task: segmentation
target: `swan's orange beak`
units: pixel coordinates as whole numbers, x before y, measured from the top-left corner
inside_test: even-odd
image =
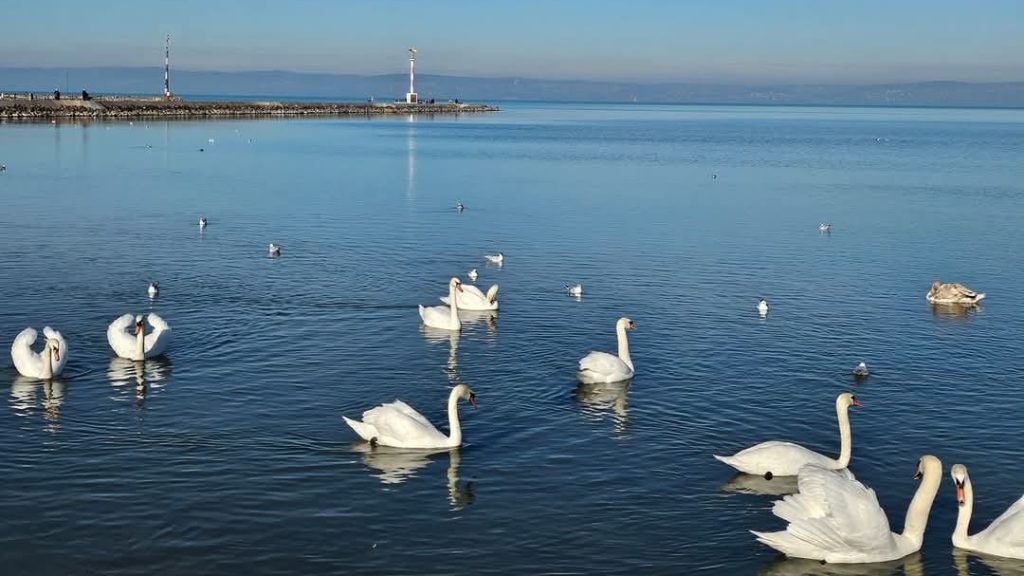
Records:
[[[53,351],[54,355],[54,359],[59,362],[60,360],[60,355],[59,348],[54,348]]]
[[[459,282],[456,286],[459,292],[463,292],[462,284],[460,283]]]
[[[138,335],[143,329],[143,327],[142,323],[137,323],[135,327],[135,331],[134,335]]]
[[[965,503],[965,492],[963,483],[959,482],[956,482],[956,492],[958,503],[961,505]]]
[[[476,408],[477,407],[477,403],[476,396],[475,394],[470,394],[468,401],[472,407]]]

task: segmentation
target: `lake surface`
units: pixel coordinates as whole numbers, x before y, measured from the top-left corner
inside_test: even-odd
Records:
[[[949,540],[958,510],[948,468],[957,461],[968,465],[977,492],[973,531],[985,526],[1024,492],[1021,452],[1024,320],[1020,299],[1024,276],[1024,111],[518,104],[491,116],[0,125],[0,297],[0,338],[6,347],[23,327],[53,325],[70,340],[65,376],[48,384],[19,379],[6,351],[0,369],[7,406],[0,413],[0,562],[4,574],[587,574],[1016,573],[1024,563],[954,555]],[[839,452],[833,400],[851,388],[866,405],[853,413],[853,473],[874,490],[897,532],[917,484],[911,478],[922,453],[940,456],[946,468],[921,553],[891,566],[843,569],[782,560],[747,532],[785,527],[770,511],[774,497],[750,493],[728,467],[712,459],[764,440],[791,439],[831,456]],[[445,404],[450,386],[461,381],[476,390],[479,408],[460,407],[466,443],[460,450],[430,454],[369,450],[340,419],[400,397],[446,430]],[[476,267],[481,288],[500,283],[498,314],[469,316],[460,335],[421,328],[416,304],[437,304],[449,277]],[[138,365],[113,358],[104,333],[115,316],[157,311],[174,329],[167,358]],[[637,322],[630,341],[637,374],[628,387],[587,388],[575,385],[576,362],[589,350],[615,350],[614,322],[623,314]],[[961,314],[930,307],[923,297],[933,279],[963,283],[989,295],[980,308]],[[862,359],[873,374],[856,384],[849,372]],[[585,289],[580,301],[565,295],[564,284],[579,281]],[[483,254],[504,252],[502,268],[485,265]],[[754,310],[760,296],[772,305],[766,320]],[[149,278],[160,282],[159,299],[145,296]],[[281,258],[267,258],[267,243],[282,244]]]

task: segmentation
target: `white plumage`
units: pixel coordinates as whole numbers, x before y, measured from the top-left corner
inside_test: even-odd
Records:
[[[626,330],[632,330],[637,327],[632,320],[626,317],[621,317],[616,324],[616,330],[618,346],[618,356],[604,352],[594,351],[589,353],[579,361],[578,381],[586,384],[619,382],[632,378],[634,374],[634,368],[630,355]]]
[[[32,347],[39,335],[35,329],[28,327],[19,333],[12,344],[11,354],[14,365],[20,374],[29,378],[48,379],[61,375],[68,358],[68,347],[66,341],[60,332],[46,326],[43,330],[45,341],[42,351],[38,353],[34,352]]]
[[[833,459],[794,443],[779,441],[767,441],[743,450],[731,456],[712,455],[718,460],[744,473],[758,475],[770,479],[774,476],[795,476],[804,465],[812,464],[833,470],[843,469],[848,466],[852,453],[852,443],[848,412],[849,406],[862,406],[853,394],[847,392],[839,395],[836,400],[835,405],[840,431],[840,454],[837,459]]]
[[[476,407],[476,396],[468,386],[460,383],[451,390],[448,401],[448,410],[450,434],[446,435],[439,431],[423,416],[414,409],[400,400],[378,406],[363,413],[362,421],[356,421],[343,416],[343,420],[363,439],[372,443],[391,447],[425,449],[456,447],[462,444],[462,433],[458,413],[458,399],[466,399],[472,406]]]
[[[763,317],[767,315],[769,311],[769,306],[766,300],[762,298],[758,303],[757,308],[759,315]]]
[[[268,252],[269,256],[274,257],[280,256],[281,252],[281,247],[273,242],[268,245]]]
[[[154,299],[158,296],[159,292],[159,288],[158,284],[154,281],[150,281],[148,286],[147,291],[149,298]]]
[[[491,263],[499,265],[499,266],[503,264],[504,256],[502,252],[500,252],[496,255],[486,255],[484,256],[487,261]]]
[[[966,467],[961,464],[955,464],[950,471],[956,488],[959,507],[958,518],[952,541],[955,547],[980,553],[1024,560],[1024,496],[1019,499],[985,529],[973,535],[967,535],[973,510],[974,497],[972,484]]]
[[[158,356],[164,353],[170,341],[171,328],[161,317],[154,313],[149,313],[146,318],[153,331],[145,336],[143,328],[143,316],[139,315],[134,317],[130,314],[123,315],[114,320],[109,326],[107,332],[108,342],[118,357],[139,361]],[[135,334],[129,334],[128,330],[134,326]]]
[[[888,520],[873,491],[844,471],[835,471],[813,465],[803,466],[798,475],[798,492],[774,503],[773,513],[789,523],[785,531],[767,533],[752,532],[759,541],[791,557],[812,559],[832,563],[870,563],[896,560],[920,550],[930,510],[941,481],[942,464],[935,456],[924,455],[918,465],[918,476],[921,482],[909,507],[903,533],[898,534],[891,532]]]
[[[473,285],[460,284],[461,291],[456,292],[457,308],[465,310],[496,310],[500,307],[497,301],[497,294],[500,287],[496,284],[492,285],[486,294]],[[444,296],[439,298],[445,305],[450,305],[451,301],[449,296]]]
[[[565,288],[568,295],[576,297],[581,297],[583,293],[582,285],[579,283],[570,285],[566,285]]]
[[[458,302],[456,298],[456,293],[462,291],[463,287],[458,278],[452,277],[449,282],[449,294],[450,306],[435,306],[427,307],[419,304],[419,314],[424,324],[431,327],[449,330],[461,330],[461,322],[458,315]]]

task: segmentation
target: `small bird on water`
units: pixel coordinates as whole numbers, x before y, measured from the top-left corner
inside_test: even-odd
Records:
[[[281,247],[271,242],[268,247],[268,251],[269,255],[273,257],[280,256],[281,252]]]
[[[476,268],[472,268],[467,274],[471,281],[475,282],[476,281],[478,277],[478,273]]]
[[[490,262],[495,264],[502,265],[503,263],[504,257],[502,252],[500,252],[496,255],[485,255],[485,259]]]
[[[757,306],[757,309],[760,316],[763,317],[767,316],[769,308],[767,301],[763,298],[761,298]]]
[[[565,289],[568,295],[576,297],[581,297],[583,293],[582,285],[579,283],[570,285],[566,285]]]
[[[865,363],[862,361],[853,369],[852,373],[854,377],[858,380],[865,378],[869,375],[868,369]]]
[[[457,212],[459,213],[463,212],[465,208],[464,204],[460,201],[458,201],[455,207]]]
[[[7,169],[6,165],[0,164],[0,173],[3,173],[7,171]]]
[[[200,229],[204,229],[207,226],[208,222],[206,218],[204,217],[200,217],[198,223]]]
[[[819,226],[819,232],[826,233],[830,233],[831,231],[831,224],[827,223],[820,223]]]
[[[148,287],[147,291],[150,299],[154,299],[158,296],[159,292],[159,288],[158,283],[154,281],[150,281]]]

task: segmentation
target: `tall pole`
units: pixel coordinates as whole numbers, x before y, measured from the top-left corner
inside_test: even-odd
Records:
[[[410,69],[409,80],[410,80],[409,91],[411,94],[415,94],[414,83],[414,72],[415,62],[416,48],[409,48]]]
[[[168,33],[165,38],[165,67],[164,90],[164,95],[165,99],[171,99],[171,93],[169,85],[169,46],[170,36]]]

